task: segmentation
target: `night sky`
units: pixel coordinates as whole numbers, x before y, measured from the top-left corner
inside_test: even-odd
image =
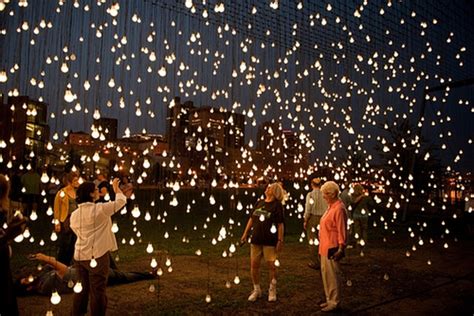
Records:
[[[274,119],[282,123],[283,128],[303,133],[312,139],[313,157],[325,160],[356,144],[370,153],[375,145],[383,145],[384,131],[375,125],[391,125],[401,117],[417,125],[425,87],[432,87],[473,77],[473,3],[469,1],[436,1],[436,6],[417,1],[223,1],[71,1],[29,0],[25,8],[22,1],[2,2],[0,14],[0,70],[7,71],[8,81],[0,83],[0,92],[25,95],[48,102],[52,132],[61,137],[65,130],[90,132],[94,113],[119,119],[119,135],[123,136],[127,128],[133,133],[146,132],[164,134],[166,110],[174,96],[180,96],[182,101],[192,100],[197,106],[208,105],[246,114],[246,138],[255,142],[257,126],[264,121]],[[473,85],[432,94],[426,108],[423,135],[432,142],[447,146],[440,154],[446,164],[451,164],[462,149],[461,158],[455,166],[468,170],[473,157],[472,141]],[[73,102],[66,102],[65,95],[68,90],[75,96]]]

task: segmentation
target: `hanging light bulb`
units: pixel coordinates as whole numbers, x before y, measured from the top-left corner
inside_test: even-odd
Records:
[[[240,283],[240,279],[238,275],[236,275],[234,279],[234,284],[238,285]]]
[[[100,113],[101,112],[97,109],[95,109],[94,112],[93,117],[95,120],[99,120],[101,116]]]
[[[60,303],[61,302],[61,298],[56,289],[52,294],[50,300],[53,305],[56,305]]]
[[[97,267],[97,260],[96,262],[95,258],[92,258],[90,262],[90,267],[93,268]]]
[[[1,70],[0,73],[0,83],[4,83],[7,82],[8,78],[7,73],[5,70]]]
[[[99,156],[98,152],[95,152],[92,158],[94,162],[98,162],[100,160],[100,156]]]
[[[61,72],[66,73],[69,71],[69,67],[68,69],[67,63],[63,62],[61,66]]]
[[[18,4],[19,7],[25,7],[25,9],[28,5],[28,1],[26,0],[20,0]],[[4,1],[7,3],[8,3],[8,1]]]
[[[139,205],[135,205],[131,212],[133,217],[136,218],[140,217],[140,213],[141,214],[139,209],[138,206]]]
[[[111,78],[108,83],[108,86],[111,88],[115,87],[115,82],[114,78]]]
[[[41,178],[41,182],[45,184],[49,182],[50,179],[47,173],[45,172],[43,172]]]
[[[163,65],[159,70],[158,72],[159,76],[164,77],[166,76],[167,72],[166,73],[166,69]]]
[[[154,249],[151,243],[149,243],[146,249],[146,252],[150,254],[154,251]]]
[[[113,4],[112,4],[110,8],[107,9],[107,13],[109,13],[112,17],[116,17],[118,15],[120,7],[120,6],[118,2]]]
[[[32,221],[36,221],[38,218],[38,216],[35,210],[33,210],[30,216],[30,220]]]
[[[57,240],[58,238],[57,234],[53,231],[50,237],[51,241],[53,241],[53,242]]]
[[[111,229],[113,233],[117,233],[119,230],[119,228],[116,222],[115,221],[112,225],[112,228]]]
[[[70,103],[74,101],[76,97],[72,92],[70,89],[66,89],[64,97],[64,100],[69,103]]]
[[[83,287],[82,286],[81,282],[79,280],[75,285],[73,289],[74,293],[78,293],[82,292]]]

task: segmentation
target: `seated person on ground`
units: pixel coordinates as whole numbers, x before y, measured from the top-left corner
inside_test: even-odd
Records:
[[[17,295],[30,295],[37,294],[49,296],[55,289],[60,294],[73,293],[73,287],[77,279],[77,272],[74,266],[67,266],[53,257],[48,256],[41,253],[30,255],[31,260],[37,260],[47,265],[36,276],[30,275],[17,279],[15,283],[16,291]],[[154,279],[154,276],[148,272],[123,272],[116,269],[109,269],[108,285],[113,285],[130,283],[145,280]]]

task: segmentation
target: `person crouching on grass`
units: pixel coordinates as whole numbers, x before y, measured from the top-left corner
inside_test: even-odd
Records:
[[[251,228],[253,229],[250,248],[251,270],[251,276],[254,288],[248,299],[250,301],[256,301],[262,294],[260,286],[260,265],[262,256],[267,263],[271,282],[269,288],[268,301],[272,302],[277,300],[276,291],[276,269],[275,262],[277,258],[277,254],[281,251],[283,245],[284,227],[284,210],[282,205],[282,201],[285,196],[285,192],[279,183],[273,183],[266,188],[265,193],[265,199],[259,200],[255,206],[250,218],[249,219],[241,239],[241,244],[246,241]]]
[[[91,302],[91,315],[105,315],[107,307],[107,300],[106,291],[107,279],[109,274],[110,256],[109,252],[114,251],[118,249],[114,233],[112,231],[112,225],[111,216],[122,208],[126,203],[126,198],[119,187],[119,178],[113,180],[112,186],[116,196],[115,201],[94,204],[94,202],[99,199],[99,189],[91,182],[86,182],[80,185],[75,196],[79,207],[71,214],[70,226],[76,235],[77,239],[75,246],[74,258],[76,262],[77,273],[83,289],[80,293],[74,294],[72,315],[83,315],[87,313],[87,307],[90,292]]]

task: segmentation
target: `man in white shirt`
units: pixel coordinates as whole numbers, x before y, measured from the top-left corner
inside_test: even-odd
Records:
[[[114,233],[112,231],[112,225],[111,216],[126,204],[126,198],[119,187],[119,179],[115,178],[112,184],[113,189],[116,194],[116,200],[104,203],[94,203],[99,197],[99,191],[93,182],[85,182],[79,186],[76,195],[78,207],[71,215],[70,224],[71,228],[77,236],[74,257],[76,263],[75,267],[82,285],[82,290],[79,294],[74,294],[72,315],[83,315],[87,313],[88,298],[90,290],[91,302],[91,315],[105,315],[107,306],[106,285],[109,272],[110,258],[110,252],[118,249]]]
[[[304,229],[306,230],[309,243],[309,251],[310,261],[308,264],[309,267],[315,269],[320,269],[320,261],[318,253],[318,247],[319,241],[317,240],[318,232],[318,227],[322,216],[326,210],[328,206],[324,199],[320,190],[321,180],[320,178],[313,178],[311,182],[312,191],[307,194],[306,198],[304,218]]]

